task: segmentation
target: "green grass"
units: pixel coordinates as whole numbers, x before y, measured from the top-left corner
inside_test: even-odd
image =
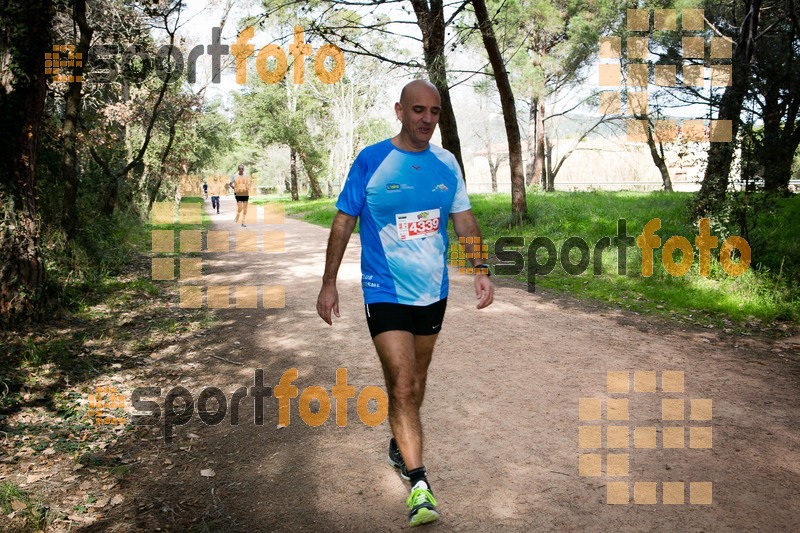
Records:
[[[800,306],[798,302],[797,269],[785,270],[783,279],[773,276],[776,258],[798,258],[795,234],[800,230],[799,199],[784,200],[770,214],[760,213],[754,229],[749,233],[752,255],[751,267],[741,277],[732,277],[721,268],[719,261],[720,248],[711,249],[710,275],[700,276],[698,252],[694,245],[699,226],[690,222],[688,205],[693,195],[685,193],[650,193],[560,192],[528,195],[529,212],[532,220],[521,232],[508,230],[510,195],[479,195],[471,197],[475,213],[482,225],[485,239],[490,242],[490,252],[494,252],[492,243],[502,235],[523,236],[526,247],[537,236],[547,237],[555,243],[559,261],[552,273],[536,278],[537,286],[610,302],[641,311],[654,311],[662,308],[666,311],[701,312],[742,321],[757,318],[764,322],[776,320],[799,321]],[[625,219],[627,235],[635,238],[649,221],[659,218],[662,226],[655,232],[661,239],[661,247],[653,252],[653,275],[645,277],[642,270],[642,251],[636,246],[627,248],[626,274],[619,276],[616,249],[612,248],[602,254],[602,266],[600,275],[593,273],[594,245],[603,237],[615,238],[619,219]],[[670,276],[663,265],[661,250],[671,236],[685,237],[693,246],[693,261],[689,273],[681,277]],[[588,243],[592,260],[586,272],[580,275],[569,275],[560,264],[561,247],[566,238],[577,236]],[[719,236],[719,247],[727,236],[738,234],[738,228],[713,220],[711,234]],[[581,253],[573,249],[569,259],[577,264]],[[545,264],[547,253],[541,250],[536,260]],[[672,260],[680,262],[682,254],[676,251]],[[776,220],[781,222],[779,232],[775,232]]]
[[[336,198],[327,198],[316,200],[304,200],[296,202],[292,202],[290,198],[285,195],[270,195],[272,196],[261,197],[251,202],[255,204],[278,203],[284,204],[285,215],[314,224],[326,227],[330,227],[337,211],[335,207]],[[358,226],[354,231],[358,234]]]
[[[719,261],[720,247],[726,238],[741,232],[738,222],[742,209],[736,207],[711,221],[711,235],[719,237],[719,246],[711,250],[709,276],[700,276],[698,250],[694,244],[698,231],[698,221],[691,221],[689,207],[691,193],[580,192],[529,193],[527,197],[530,220],[522,229],[511,229],[510,194],[470,195],[474,213],[479,220],[491,256],[497,239],[504,236],[523,237],[524,245],[513,249],[527,256],[528,246],[535,237],[545,237],[554,243],[558,256],[555,268],[549,274],[535,277],[536,287],[602,301],[640,312],[677,313],[695,320],[716,323],[725,318],[743,322],[757,319],[765,323],[779,320],[800,322],[800,238],[800,197],[776,200],[762,199],[754,195],[749,198],[747,239],[752,249],[752,265],[742,276],[732,277],[722,269]],[[661,227],[654,233],[661,238],[661,246],[653,252],[653,275],[642,276],[642,251],[635,244],[626,248],[625,275],[618,274],[617,248],[613,243],[620,219],[625,221],[627,235],[635,239],[650,220],[660,218]],[[287,215],[323,226],[329,226],[336,212],[334,199],[291,202],[283,196],[261,200],[284,202]],[[693,265],[686,275],[677,278],[669,274],[662,263],[661,250],[669,238],[674,236],[686,238],[693,248]],[[591,260],[586,271],[580,275],[568,274],[561,265],[561,246],[569,237],[578,237],[587,243]],[[606,236],[612,238],[612,247],[601,253],[601,273],[594,274],[595,244]],[[573,249],[569,257],[572,263],[579,262],[580,252]],[[540,249],[536,261],[546,263],[547,253]],[[675,262],[682,261],[682,252],[676,251],[672,257]],[[738,206],[743,203],[740,198],[732,198],[731,205]],[[527,269],[516,278],[527,282]],[[451,242],[455,236],[450,225]]]
[[[47,508],[37,501],[27,492],[10,482],[1,482],[0,487],[0,509],[3,515],[11,514],[16,501],[24,507],[19,507],[13,520],[4,524],[4,528],[9,527],[8,531],[45,531],[54,518]]]

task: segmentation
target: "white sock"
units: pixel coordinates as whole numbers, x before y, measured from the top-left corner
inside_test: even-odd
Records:
[[[425,490],[429,490],[429,487],[425,481],[423,480],[419,480],[412,488],[412,490],[418,488]]]

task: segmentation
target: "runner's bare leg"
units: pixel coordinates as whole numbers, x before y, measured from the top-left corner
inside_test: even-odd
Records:
[[[416,336],[406,331],[387,331],[373,338],[382,365],[389,398],[389,418],[392,431],[404,460],[407,471],[423,466],[423,435],[419,412],[424,395],[427,373],[437,335],[423,336]]]

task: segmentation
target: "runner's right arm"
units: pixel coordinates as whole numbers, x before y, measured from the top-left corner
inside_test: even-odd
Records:
[[[358,217],[349,215],[340,210],[336,215],[332,224],[326,254],[326,261],[322,287],[319,294],[316,307],[319,315],[326,323],[332,326],[331,309],[336,317],[340,316],[339,310],[338,293],[336,286],[336,280],[339,268],[351,235],[355,227]]]

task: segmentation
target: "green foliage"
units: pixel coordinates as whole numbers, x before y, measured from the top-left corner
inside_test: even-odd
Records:
[[[490,245],[490,255],[494,253],[494,243],[501,236],[522,236],[526,245],[520,250],[525,256],[529,244],[537,236],[547,237],[553,241],[559,254],[565,240],[576,235],[588,243],[592,260],[586,272],[580,275],[568,275],[558,262],[551,274],[535,278],[538,287],[608,302],[642,312],[664,313],[713,322],[730,319],[745,321],[756,318],[768,323],[775,320],[800,321],[800,245],[796,238],[800,228],[800,197],[774,200],[772,209],[755,214],[758,220],[750,230],[752,265],[741,277],[731,277],[719,266],[719,247],[712,249],[710,276],[704,277],[699,274],[699,259],[695,247],[692,268],[684,277],[672,277],[662,266],[661,249],[669,237],[682,236],[692,244],[699,231],[697,223],[686,221],[691,195],[686,193],[580,192],[528,193],[530,222],[521,231],[513,230],[507,208],[511,198],[505,194],[470,195],[473,210],[481,225],[484,238]],[[656,233],[661,239],[661,248],[654,250],[654,274],[650,277],[642,277],[642,251],[636,246],[627,248],[626,275],[618,275],[617,247],[607,249],[602,255],[601,274],[593,274],[594,245],[604,237],[616,237],[619,219],[626,219],[627,235],[636,238],[647,223],[654,218],[661,219],[661,227]],[[295,203],[286,206],[286,213],[329,228],[336,211],[333,200]],[[719,237],[720,247],[725,238],[739,233],[735,223],[716,220],[711,233]],[[580,254],[573,249],[569,260],[576,264]],[[544,263],[547,255],[542,251],[537,257],[537,262]],[[675,261],[683,259],[676,254]]]
[[[619,22],[623,16],[625,5],[607,0],[576,1],[572,0],[515,0],[510,2],[493,0],[487,3],[490,13],[496,13],[493,22],[498,40],[507,62],[512,66],[510,70],[515,92],[521,98],[545,98],[560,87],[580,83],[584,76],[583,69],[597,51],[600,34]],[[472,20],[469,16],[459,28],[462,33],[471,26]],[[470,42],[479,46],[477,34],[472,33]]]
[[[223,156],[235,147],[234,130],[230,120],[221,112],[221,101],[213,100],[204,105],[198,114],[194,123],[190,125],[182,127],[179,137],[180,141],[176,148],[176,152],[182,154],[187,165],[189,174],[201,173],[215,168]]]
[[[147,245],[149,237],[141,221],[136,217],[122,213],[117,213],[110,219],[82,220],[82,230],[73,241],[67,240],[59,227],[46,226],[42,236],[43,255],[47,266],[48,282],[47,292],[54,307],[71,306],[80,298],[83,290],[102,283],[108,276],[120,273]]]
[[[323,108],[319,100],[302,91],[293,93],[287,89],[286,82],[272,85],[259,82],[251,84],[249,92],[234,95],[236,124],[241,136],[250,140],[260,146],[283,145],[295,150],[314,188],[317,178],[323,175],[326,165],[323,148],[322,136],[311,129],[310,124],[313,119],[319,116]]]

